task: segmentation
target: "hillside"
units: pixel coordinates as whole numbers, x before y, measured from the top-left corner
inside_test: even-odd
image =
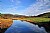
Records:
[[[43,17],[50,18],[50,12],[46,12],[48,13],[41,14],[36,17]]]
[[[0,18],[6,19],[17,18],[28,18],[30,16],[20,15],[14,14],[16,15],[10,14],[1,14],[0,12]]]

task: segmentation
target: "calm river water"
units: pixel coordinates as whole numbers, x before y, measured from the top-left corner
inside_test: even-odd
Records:
[[[38,25],[34,25],[34,24],[24,21],[17,20],[13,20],[13,24],[4,32],[7,33],[47,33],[43,27],[39,28]]]

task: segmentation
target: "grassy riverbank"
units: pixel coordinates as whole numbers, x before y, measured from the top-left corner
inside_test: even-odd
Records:
[[[50,22],[50,18],[45,18],[39,17],[29,18],[31,17],[27,18],[20,18],[8,19],[0,19],[0,23],[1,27],[0,25],[1,28],[6,28],[10,26],[13,22],[13,20],[20,20],[30,22],[35,23],[46,22]]]
[[[10,27],[13,22],[13,20],[11,19],[0,19],[0,28],[3,29],[1,28],[6,28]]]
[[[50,22],[50,18],[38,17],[32,17],[34,18],[28,17],[30,18],[13,18],[13,20],[21,20],[31,22],[38,22],[36,23],[41,22]]]
[[[50,22],[50,18],[46,18],[40,17],[35,17],[33,18],[26,18],[26,20],[30,20],[34,22]]]
[[[49,24],[50,26],[50,18],[46,18],[38,17],[32,17],[34,18],[28,17],[30,18],[17,18],[5,19],[0,19],[0,21],[2,29],[1,28],[0,32],[5,32],[7,29],[4,28],[9,28],[13,22],[13,20],[21,20],[31,22],[34,24],[36,22],[37,25],[45,27],[45,28],[47,32],[50,31],[49,28],[50,30]],[[43,22],[44,22],[44,23],[43,24]],[[48,24],[48,22],[49,22],[49,23]]]

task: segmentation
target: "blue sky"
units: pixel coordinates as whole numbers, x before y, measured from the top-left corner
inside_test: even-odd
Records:
[[[0,13],[5,13],[16,14],[29,15],[36,15],[46,12],[50,12],[50,0],[0,0]]]

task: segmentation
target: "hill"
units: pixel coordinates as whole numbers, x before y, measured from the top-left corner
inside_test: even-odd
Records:
[[[37,17],[41,17],[50,18],[50,12],[46,12],[48,13],[44,13],[37,16]]]

